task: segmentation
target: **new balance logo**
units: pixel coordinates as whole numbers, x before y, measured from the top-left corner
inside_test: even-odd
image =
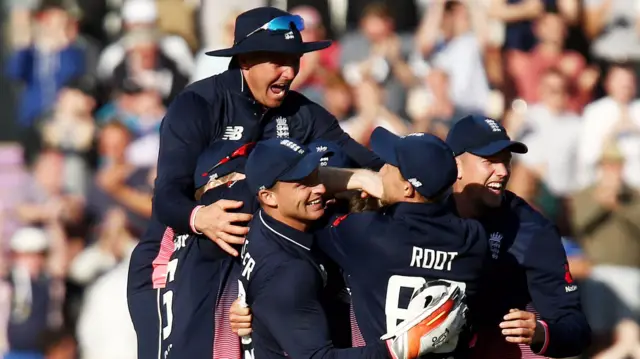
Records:
[[[234,140],[232,141],[240,140],[242,137],[244,129],[242,126],[227,126],[225,130],[225,132],[222,138],[224,140]]]

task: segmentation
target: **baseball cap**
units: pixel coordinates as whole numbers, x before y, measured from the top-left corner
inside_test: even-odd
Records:
[[[320,159],[326,156],[332,155],[330,151],[321,151],[311,150],[298,141],[293,139],[269,139],[258,143],[248,158],[246,165],[246,179],[252,192],[257,194],[260,190],[270,188],[274,186],[276,182],[281,181],[290,182],[304,179],[320,166]]]
[[[455,156],[468,152],[480,156],[490,156],[508,148],[511,152],[523,154],[528,152],[527,146],[520,142],[511,140],[503,126],[497,121],[493,119],[476,115],[469,115],[459,120],[450,130],[446,139],[446,142],[453,151]]]
[[[385,162],[399,168],[401,174],[423,197],[432,198],[453,185],[457,179],[458,172],[453,152],[445,142],[433,135],[425,133],[414,133],[400,137],[381,127],[377,127],[372,134],[370,144],[374,152]]]
[[[10,245],[11,250],[17,253],[40,253],[46,251],[49,246],[49,240],[47,235],[44,230],[34,227],[25,227],[16,231],[11,238]]]
[[[219,178],[234,172],[244,173],[245,166],[247,158],[255,145],[255,142],[247,143],[237,141],[219,140],[203,151],[198,158],[194,175],[194,184],[196,189],[205,185],[211,180]]]
[[[337,143],[330,141],[322,140],[318,140],[313,142],[308,146],[311,151],[322,152],[328,152],[332,154],[326,155],[320,159],[320,166],[324,167],[326,166],[340,168],[355,168],[359,167],[352,159],[345,154]]]

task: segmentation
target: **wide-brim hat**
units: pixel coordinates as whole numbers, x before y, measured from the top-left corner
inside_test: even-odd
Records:
[[[225,57],[231,57],[242,54],[256,52],[271,52],[291,54],[301,54],[320,50],[330,46],[332,41],[303,42],[300,32],[304,27],[302,18],[273,7],[260,7],[245,12],[239,15],[236,20],[234,34],[234,46],[227,48],[206,52],[208,56]],[[286,29],[279,28],[265,29],[266,25],[278,18],[291,21],[286,24],[290,27]]]

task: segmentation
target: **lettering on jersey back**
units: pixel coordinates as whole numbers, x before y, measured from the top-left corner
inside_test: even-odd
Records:
[[[246,249],[249,242],[248,240],[245,240],[245,243],[243,247],[241,255],[242,255],[242,263],[243,267],[242,274],[240,274],[248,280],[250,280],[250,276],[255,266],[255,261],[251,256],[249,252]]]
[[[451,271],[452,263],[454,259],[458,254],[458,252],[448,252],[424,248],[416,247],[414,246],[413,248],[410,266],[420,268],[438,270]]]

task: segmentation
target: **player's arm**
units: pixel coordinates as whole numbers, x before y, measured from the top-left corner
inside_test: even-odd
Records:
[[[338,144],[343,152],[361,167],[375,170],[379,170],[384,164],[375,154],[354,140],[346,133],[342,129],[339,125],[337,119],[326,110],[315,103],[311,103],[307,106],[313,119],[313,139],[321,139],[334,142]]]
[[[264,283],[254,297],[251,306],[251,310],[256,320],[263,323],[289,357],[301,359],[311,358],[315,359],[324,358],[390,358],[385,342],[374,343],[365,347],[345,349],[337,349],[333,347],[325,314],[317,296],[319,290],[322,286],[318,273],[305,262],[294,260],[282,264],[272,272],[268,281]]]
[[[383,191],[382,181],[377,172],[365,169],[350,169],[327,167],[320,167],[319,170],[320,181],[325,185],[327,196],[332,196],[341,192],[353,190],[361,190],[376,198],[381,198]]]
[[[521,265],[525,268],[529,291],[532,299],[534,308],[540,313],[541,318],[535,331],[542,334],[531,345],[532,350],[538,354],[553,357],[569,357],[578,355],[584,351],[589,344],[591,335],[590,328],[582,311],[578,289],[570,275],[567,258],[558,232],[551,224],[533,231],[530,235],[519,238],[512,248],[519,247],[522,252],[517,258],[521,258]]]
[[[191,225],[191,215],[197,205],[193,197],[195,191],[192,177],[198,157],[208,144],[212,130],[213,119],[210,118],[209,105],[203,98],[192,92],[182,92],[170,105],[161,125],[157,176],[154,189],[153,210],[157,215],[159,221],[181,233],[195,232]]]

